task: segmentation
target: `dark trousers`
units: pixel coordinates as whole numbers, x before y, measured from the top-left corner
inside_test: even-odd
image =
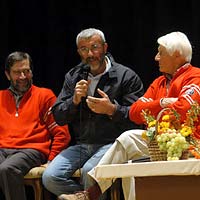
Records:
[[[0,149],[0,187],[2,191],[4,194],[6,200],[26,200],[26,197],[24,183],[24,175],[32,168],[40,165],[46,161],[44,155],[38,151],[33,149]]]

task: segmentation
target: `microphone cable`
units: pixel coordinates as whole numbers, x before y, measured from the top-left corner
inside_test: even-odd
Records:
[[[81,98],[80,107],[80,128],[79,137],[81,141],[81,135],[82,136],[84,134],[83,125],[83,113],[84,105],[86,98],[87,97],[83,97]],[[86,79],[87,81],[88,77],[90,70],[90,66],[88,65],[84,65],[82,71],[83,69],[83,76],[82,76],[85,81]],[[81,149],[82,151],[81,147],[82,148],[81,142],[80,143],[80,157],[79,168],[79,172],[81,176],[81,170],[82,166],[81,161],[82,163]]]

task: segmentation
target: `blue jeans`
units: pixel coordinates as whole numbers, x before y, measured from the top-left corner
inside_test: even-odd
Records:
[[[96,166],[102,157],[112,144],[105,145],[87,144],[76,144],[78,145],[70,146],[64,150],[58,155],[54,159],[49,165],[43,174],[42,180],[45,187],[51,192],[58,196],[61,194],[73,193],[77,191],[85,190],[91,186],[96,182],[86,173]],[[73,173],[80,168],[82,168],[81,176],[81,180],[80,182],[76,180],[72,177]]]

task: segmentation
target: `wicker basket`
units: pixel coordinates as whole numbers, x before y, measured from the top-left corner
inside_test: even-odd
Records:
[[[154,136],[154,139],[150,141],[150,143],[148,145],[149,152],[151,161],[166,161],[167,159],[167,152],[161,151],[159,148],[158,144],[156,140],[157,131],[158,129],[159,121],[164,111],[169,110],[171,109],[168,108],[164,108],[166,109],[162,109],[159,113],[156,120],[156,132]],[[189,155],[189,151],[187,150],[185,150],[185,152],[184,150],[180,159],[182,160],[184,159],[188,159]]]
[[[167,159],[167,152],[161,151],[160,150],[157,142],[155,138],[152,140],[151,140],[148,146],[150,156],[150,160],[153,161],[166,161]]]

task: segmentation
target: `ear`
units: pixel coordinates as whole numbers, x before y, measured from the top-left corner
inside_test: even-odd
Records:
[[[108,44],[106,43],[104,43],[104,51],[107,52]]]
[[[181,56],[179,52],[180,51],[175,51],[173,55],[176,57],[174,58],[177,58]]]
[[[5,74],[8,80],[10,81],[11,80],[10,75],[8,72],[8,71],[5,70]]]
[[[78,54],[81,56],[81,53],[79,49],[77,49]]]

